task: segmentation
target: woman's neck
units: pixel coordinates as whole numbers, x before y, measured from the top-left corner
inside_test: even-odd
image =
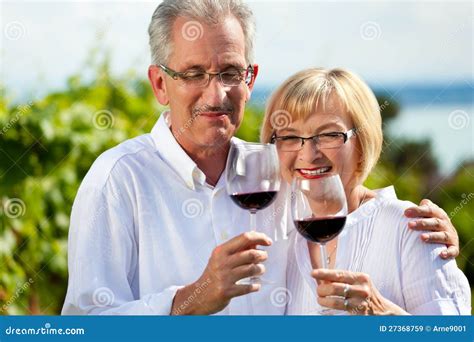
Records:
[[[351,189],[346,195],[347,196],[348,208],[348,212],[350,213],[354,211],[359,208],[362,204],[371,199],[376,197],[376,193],[373,191],[367,188],[362,185],[358,185]]]

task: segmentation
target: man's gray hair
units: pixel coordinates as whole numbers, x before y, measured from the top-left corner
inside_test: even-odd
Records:
[[[152,64],[167,64],[172,51],[172,28],[173,24],[178,17],[184,17],[196,21],[194,27],[188,27],[190,35],[202,34],[202,27],[198,26],[200,21],[209,25],[217,24],[228,15],[232,15],[239,21],[243,31],[245,39],[245,57],[248,64],[254,64],[254,50],[255,22],[251,8],[240,0],[164,0],[157,8],[152,17],[148,30]]]

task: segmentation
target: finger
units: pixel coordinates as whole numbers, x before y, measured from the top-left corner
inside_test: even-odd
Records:
[[[357,281],[358,274],[354,272],[344,271],[339,270],[321,269],[317,269],[312,271],[311,276],[317,280],[322,281],[326,281],[342,283],[353,284]]]
[[[443,232],[425,233],[421,234],[421,238],[424,242],[428,243],[437,244],[441,244],[450,245],[450,240],[451,240],[448,233],[444,231]]]
[[[347,298],[352,297],[359,297],[366,298],[370,295],[367,287],[362,285],[352,285],[341,283],[323,283],[317,287],[317,292],[318,296],[322,297],[329,296],[338,296]],[[346,286],[348,291],[345,293]]]
[[[248,250],[242,251],[231,255],[228,259],[227,264],[231,269],[243,265],[260,263],[266,261],[268,257],[268,253],[266,251],[254,249],[250,249]]]
[[[409,222],[408,227],[414,230],[429,231],[436,231],[447,230],[445,229],[444,228],[444,224],[442,220],[438,218],[424,218],[419,220],[411,221]]]
[[[443,259],[449,259],[456,258],[459,254],[459,248],[456,246],[453,245],[444,250],[440,253],[440,257]]]
[[[237,284],[233,286],[228,290],[228,294],[231,298],[236,297],[259,291],[261,287],[261,284]]]
[[[234,283],[242,279],[255,276],[259,276],[265,273],[265,266],[262,264],[250,264],[246,265],[243,265],[233,269],[230,276],[232,282]]]
[[[232,254],[238,251],[247,249],[252,246],[258,245],[269,246],[272,244],[272,240],[266,235],[262,233],[251,231],[253,232],[247,232],[233,238],[227,242],[220,246],[229,254]]]
[[[317,300],[320,305],[329,308],[339,310],[347,311],[352,313],[356,311],[362,311],[362,303],[365,302],[365,298],[347,298],[347,305],[344,304],[346,300],[342,297],[318,297]]]
[[[429,218],[433,217],[444,218],[444,217],[446,213],[440,208],[433,204],[429,204],[431,205],[424,205],[416,206],[408,208],[404,212],[406,216],[410,218],[419,217],[425,217]]]
[[[434,205],[436,206],[431,200],[427,199],[422,199],[420,202],[419,206],[420,204],[420,206],[425,205]]]

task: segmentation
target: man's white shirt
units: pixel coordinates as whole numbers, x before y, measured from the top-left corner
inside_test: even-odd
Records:
[[[212,251],[215,247],[240,234],[249,230],[249,213],[234,204],[227,193],[224,172],[215,187],[207,185],[204,174],[176,141],[169,128],[169,112],[164,112],[150,133],[126,141],[102,154],[94,163],[81,184],[72,209],[68,249],[69,283],[62,314],[169,315],[173,299],[177,289],[196,281],[204,271]],[[270,285],[263,285],[258,292],[232,299],[229,305],[218,314],[231,315],[259,314],[263,315],[284,314],[286,306],[285,294],[288,241],[286,237],[286,229],[293,226],[288,216],[286,191],[283,190],[272,205],[257,214],[257,228],[273,239],[273,245],[267,248],[268,258],[264,277],[274,283]],[[243,143],[239,139],[233,138],[232,143]],[[204,289],[196,287],[196,296]],[[191,296],[188,303],[196,298]],[[210,285],[203,282],[202,287]]]

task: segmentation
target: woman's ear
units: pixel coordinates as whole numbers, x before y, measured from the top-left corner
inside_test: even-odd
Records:
[[[165,76],[162,70],[156,65],[150,65],[148,71],[148,77],[152,87],[154,94],[158,101],[162,105],[169,105],[169,100],[165,82],[164,78]]]

